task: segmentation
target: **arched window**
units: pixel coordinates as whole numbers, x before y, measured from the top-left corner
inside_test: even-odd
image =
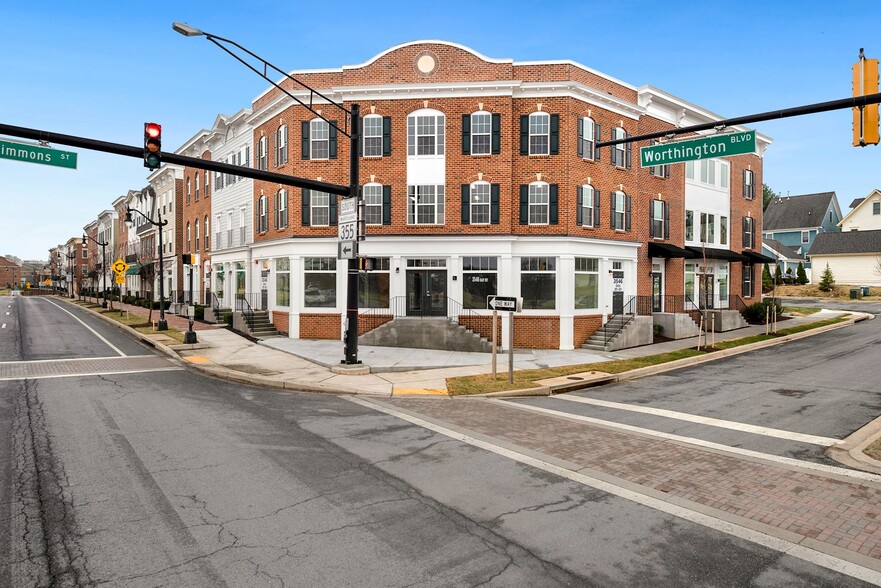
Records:
[[[364,157],[379,157],[383,156],[383,117],[379,115],[371,114],[363,117],[363,134],[364,138],[363,153]]]
[[[491,153],[492,115],[488,112],[484,111],[478,111],[470,115],[471,155],[487,155]]]
[[[599,127],[591,117],[583,117],[579,119],[578,140],[578,156],[590,160],[596,159],[596,139],[599,134]]]
[[[363,186],[362,192],[365,206],[365,220],[367,225],[379,225],[383,224],[383,186],[378,183],[368,183]]]
[[[194,175],[195,179],[195,199],[197,202],[200,198],[200,175],[197,171]]]
[[[529,155],[546,155],[550,154],[550,114],[543,112],[536,112],[529,115]]]
[[[491,188],[489,182],[480,181],[470,184],[469,213],[469,224],[490,224],[491,196]]]
[[[191,200],[191,178],[188,177],[186,181],[186,200],[187,204],[189,204]]]
[[[631,228],[631,197],[622,191],[615,191],[611,193],[610,202],[611,211],[610,213],[611,223],[611,228],[622,231],[629,231]]]
[[[210,240],[209,219],[207,213],[204,218],[204,248],[207,252],[210,247]]]
[[[578,197],[577,224],[581,226],[592,227],[600,227],[599,209],[600,205],[599,191],[595,189],[592,185],[586,184],[579,187]]]
[[[276,168],[288,162],[288,127],[285,125],[280,125],[275,134],[275,162]]]
[[[192,251],[191,244],[191,226],[189,222],[188,221],[186,228],[186,242],[187,252]]]
[[[445,154],[445,115],[436,110],[428,109],[422,109],[411,113],[408,117],[408,156],[440,156]]]
[[[544,182],[533,182],[529,184],[528,201],[529,210],[528,217],[530,225],[542,225],[549,224],[550,192],[550,187],[548,183]]]
[[[200,247],[200,223],[197,217],[194,224],[195,228],[195,232],[194,247],[195,251],[199,251]]]

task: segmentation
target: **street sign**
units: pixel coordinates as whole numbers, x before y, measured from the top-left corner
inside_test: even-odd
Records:
[[[345,259],[353,259],[357,258],[357,251],[356,246],[354,241],[338,241],[338,259],[342,260]]]
[[[22,161],[73,169],[76,169],[77,157],[77,153],[59,150],[46,147],[0,140],[0,158],[18,161]]]
[[[121,274],[119,274],[115,276],[115,283],[118,284],[125,284],[125,279],[126,281],[125,275]]]
[[[339,241],[353,241],[357,239],[357,198],[347,198],[339,201],[338,214],[338,235]]]
[[[514,312],[520,312],[522,309],[522,298],[517,297],[505,296],[489,295],[487,298],[487,308],[491,310]]]
[[[640,161],[641,167],[649,167],[696,160],[728,156],[752,153],[756,151],[755,139],[756,131],[738,133],[720,134],[672,143],[657,144],[640,148]]]
[[[51,285],[51,280],[49,279],[45,279],[43,283],[47,286]]]
[[[124,274],[131,267],[125,261],[120,258],[115,261],[112,266],[113,271],[118,274]]]

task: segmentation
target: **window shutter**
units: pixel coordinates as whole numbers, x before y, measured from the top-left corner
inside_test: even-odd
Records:
[[[668,164],[663,166],[662,165],[663,172],[663,176],[666,180],[670,178],[670,165]]]
[[[382,221],[383,225],[391,225],[391,185],[384,185],[382,188],[383,197],[382,206],[383,206],[382,213]]]
[[[583,137],[583,131],[584,117],[578,117],[577,122],[577,157],[584,158]]]
[[[601,204],[600,192],[597,188],[594,191],[593,224],[596,227],[600,227],[600,202]]]
[[[301,189],[302,197],[302,216],[301,221],[303,226],[310,226],[310,191],[306,189]]]
[[[273,214],[274,220],[274,229],[278,231],[279,225],[278,219],[279,217],[279,201],[280,195],[277,193],[274,198],[274,210]]]
[[[757,231],[756,229],[757,225],[751,217],[750,221],[751,225],[751,232],[750,237],[751,235],[750,247],[755,250],[756,244],[756,235]]]
[[[559,150],[559,114],[552,114],[550,117],[550,154],[558,154]]]
[[[579,227],[584,225],[583,212],[583,191],[584,191],[582,186],[577,186],[577,198],[576,219],[576,223]]]
[[[655,234],[655,229],[653,221],[653,205],[654,201],[650,199],[648,210],[649,216],[650,238],[661,237]]]
[[[500,186],[499,184],[491,184],[491,224],[499,224],[499,220]]]
[[[249,145],[245,147],[245,167],[249,167],[249,168],[253,167],[252,165],[251,158],[250,147]]]
[[[302,149],[302,159],[306,160],[310,159],[310,132],[309,121],[305,121],[301,123],[302,135],[302,139],[301,143]]]
[[[358,156],[363,158],[364,152],[363,154],[364,149],[363,149],[366,136],[364,129],[365,129],[365,123],[364,125],[365,118],[360,116],[360,139],[358,142]]]
[[[524,225],[528,225],[528,209],[529,189],[528,185],[520,185],[520,199],[519,220],[519,224]]]
[[[616,203],[615,192],[610,192],[610,228],[614,229],[615,227]]]
[[[331,121],[331,124],[329,126],[329,159],[337,159],[337,126],[336,128],[337,121]]]
[[[549,187],[549,224],[558,224],[558,184],[551,184]]]
[[[470,114],[463,114],[462,117],[462,155],[471,155],[470,142]]]
[[[284,192],[284,225],[286,229],[288,226],[289,209],[288,194],[287,189]]]
[[[749,246],[748,229],[748,218],[743,216],[742,221],[742,246],[745,248]]]
[[[463,225],[470,224],[470,184],[461,184],[461,222]],[[466,114],[463,118],[463,126],[464,124],[464,120]],[[464,148],[464,141],[463,143],[463,150]]]
[[[520,115],[520,155],[528,155],[529,151],[529,115]]]
[[[383,138],[382,142],[383,148],[383,156],[390,156],[392,151],[391,142],[391,117],[386,115],[383,119],[382,124]]]
[[[665,202],[663,204],[664,232],[664,239],[669,239],[670,226],[669,203]]]
[[[495,155],[500,154],[500,124],[501,114],[492,114],[491,141],[491,153]]]
[[[338,200],[338,196],[334,195],[329,195],[329,225],[334,226],[338,224],[337,218]]]
[[[632,202],[631,196],[625,194],[625,231],[631,231],[631,200]]]
[[[273,133],[274,143],[274,166],[278,167],[280,163],[280,143],[279,139],[280,135],[280,127]]]
[[[625,150],[625,160],[624,165],[627,169],[631,169],[632,165],[632,144],[628,143],[624,144]],[[628,139],[631,135],[625,132],[624,137]]]
[[[601,161],[601,152],[600,148],[595,145],[601,141],[601,127],[600,123],[595,123],[594,128],[595,128],[594,139],[594,157],[593,157],[595,161]]]

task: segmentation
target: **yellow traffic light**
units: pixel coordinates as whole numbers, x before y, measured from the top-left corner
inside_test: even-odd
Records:
[[[878,145],[880,139],[879,134],[879,104],[876,103],[853,109],[853,146],[864,146],[868,144]],[[861,47],[859,59],[852,67],[853,85],[853,96],[858,97],[879,92],[879,59],[866,59]]]

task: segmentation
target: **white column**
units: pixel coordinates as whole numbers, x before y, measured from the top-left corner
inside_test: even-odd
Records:
[[[299,322],[302,300],[303,285],[302,262],[302,257],[296,256],[290,258],[290,286],[291,290],[290,295],[289,334],[289,338],[299,338]]]
[[[498,287],[497,294],[504,296],[520,296],[519,279],[519,267],[515,267],[515,262],[519,263],[519,257],[515,258],[510,254],[504,254],[499,257],[498,274]],[[510,321],[506,314],[508,313],[500,313],[501,327],[501,346],[503,350],[509,350],[510,332]]]
[[[573,341],[574,337],[574,289],[575,263],[573,255],[559,256],[559,265],[557,271],[557,304],[560,315],[560,333],[559,350],[570,350],[574,349]]]

